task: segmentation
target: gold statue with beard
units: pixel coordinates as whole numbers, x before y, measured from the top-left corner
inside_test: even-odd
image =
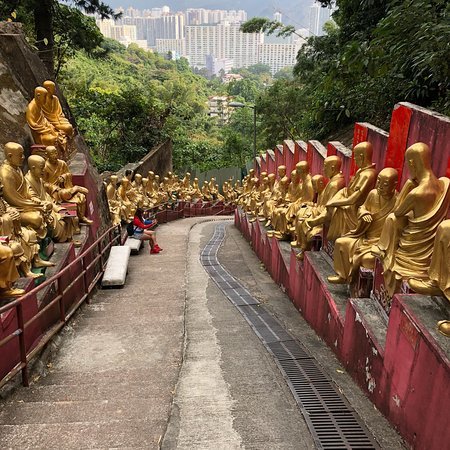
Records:
[[[373,270],[375,262],[375,258],[371,252],[372,245],[377,243],[380,237],[382,229],[387,217],[391,212],[395,205],[397,196],[396,187],[398,180],[398,174],[396,170],[392,168],[385,168],[378,174],[376,188],[371,191],[363,205],[358,209],[358,226],[345,235],[338,238],[335,242],[333,257],[334,269],[337,275],[328,276],[328,281],[332,283],[343,284],[352,282],[355,275],[360,267]]]

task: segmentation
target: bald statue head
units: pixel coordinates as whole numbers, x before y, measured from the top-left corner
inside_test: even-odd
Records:
[[[425,143],[419,142],[412,145],[406,150],[405,157],[412,180],[413,179],[421,178],[424,173],[431,171],[431,151],[428,145],[425,144]]]
[[[18,168],[22,167],[24,159],[24,152],[23,148],[20,144],[13,142],[7,142],[4,147],[4,152],[5,158],[12,167]]]
[[[302,177],[306,176],[309,172],[309,165],[307,161],[301,161],[297,163],[295,167],[296,167],[296,171],[297,171],[300,177]]]
[[[148,174],[148,179],[153,180],[155,176],[155,175],[153,171],[149,171]]]
[[[356,165],[360,168],[369,166],[372,162],[373,150],[372,144],[366,141],[358,144],[353,148],[353,152]]]
[[[46,88],[39,86],[40,87],[36,87],[34,91],[34,98],[37,105],[41,108],[45,103],[46,96],[48,92]]]
[[[28,159],[28,166],[29,170],[34,177],[40,179],[44,176],[45,159],[38,155],[31,155]]]
[[[296,171],[298,170],[292,170],[291,173],[291,182],[297,185],[300,180],[300,174]]]
[[[260,173],[260,178],[264,179],[262,178],[267,177],[268,173],[265,171],[264,171]]]
[[[142,175],[140,174],[136,174],[134,178],[134,179],[139,185],[142,181]]]
[[[342,164],[342,161],[340,157],[336,156],[330,156],[326,158],[325,159],[323,165],[323,171],[325,176],[329,179],[336,175],[340,172]]]
[[[398,180],[398,173],[396,169],[392,168],[385,168],[379,172],[377,179],[376,186],[377,191],[379,195],[386,199],[391,199],[395,193]]]
[[[278,166],[278,174],[280,178],[280,179],[286,176],[286,166],[282,165]]]
[[[48,160],[53,163],[58,159],[58,151],[55,146],[47,146],[45,150],[46,155]]]
[[[324,176],[319,174],[318,175],[314,175],[311,179],[314,191],[319,194],[323,191],[326,185],[326,180]]]
[[[110,178],[110,183],[115,186],[117,185],[118,180],[118,176],[116,175],[111,175]]]
[[[274,184],[275,183],[276,177],[274,173],[270,173],[268,176],[269,185],[272,187]]]
[[[45,82],[44,80],[43,86],[48,92],[49,94],[54,95],[55,93],[56,87],[54,82],[50,80],[46,80]]]

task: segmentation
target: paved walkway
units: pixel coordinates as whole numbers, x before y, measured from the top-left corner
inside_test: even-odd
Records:
[[[48,368],[47,375],[36,380],[29,389],[20,388],[6,401],[0,401],[0,448],[29,449],[139,448],[146,449],[314,449],[312,438],[287,386],[272,359],[244,320],[208,277],[199,262],[199,250],[209,239],[214,229],[214,222],[195,223],[205,219],[194,218],[177,221],[159,228],[160,245],[165,249],[160,255],[149,255],[147,245],[140,255],[131,257],[127,284],[122,290],[100,290],[90,305],[85,306],[63,334],[60,350]],[[255,293],[282,322],[310,348],[336,381],[386,449],[401,449],[400,440],[370,403],[340,369],[339,363],[302,320],[289,301],[263,270],[248,245],[231,225],[227,227],[227,240],[219,256],[226,267]]]

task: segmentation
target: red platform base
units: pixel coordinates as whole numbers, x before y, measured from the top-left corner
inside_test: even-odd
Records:
[[[254,250],[276,283],[284,288],[295,306],[315,331],[335,353],[352,376],[378,409],[386,416],[414,449],[441,450],[450,440],[450,428],[448,424],[448,406],[450,398],[450,340],[435,331],[437,321],[445,318],[445,308],[450,309],[446,303],[440,305],[431,297],[401,294],[395,296],[392,302],[389,319],[375,298],[351,298],[347,285],[333,285],[327,282],[327,276],[333,273],[330,257],[324,252],[306,252],[303,262],[296,259],[296,251],[290,249],[288,244],[268,237],[263,223],[257,221],[250,224],[245,213],[240,209],[235,211],[235,225],[251,244]],[[373,283],[379,282],[376,269]]]

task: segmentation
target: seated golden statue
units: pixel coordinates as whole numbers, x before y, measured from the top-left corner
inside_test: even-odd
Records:
[[[73,185],[72,180],[72,175],[65,161],[58,159],[58,154],[57,149],[53,146],[47,146],[46,150],[47,158],[45,164],[43,177],[47,191],[56,203],[69,202],[77,204],[77,214],[80,224],[91,225],[92,221],[86,217],[86,196],[89,191],[85,187]]]
[[[444,295],[450,302],[450,220],[444,220],[439,226],[436,233],[430,266],[428,272],[428,278],[416,279],[418,278],[410,278],[408,281],[410,288],[418,294],[433,296]],[[450,320],[443,320],[438,322],[438,330],[446,336],[450,336]]]
[[[309,164],[305,161],[302,161],[296,164],[296,172],[298,173],[300,180],[300,193],[297,199],[290,207],[287,213],[287,229],[292,234],[299,221],[303,220],[304,211],[305,206],[311,203],[314,198],[314,189],[310,172]]]
[[[398,174],[396,170],[392,168],[385,168],[378,175],[376,188],[371,191],[363,205],[358,209],[358,225],[356,229],[352,230],[344,236],[338,238],[335,242],[333,257],[334,269],[337,275],[328,277],[328,281],[332,283],[345,284],[351,283],[359,268],[374,269],[375,258],[371,252],[372,245],[377,243],[380,237],[382,229],[387,217],[395,207],[397,196],[396,187],[398,180]]]
[[[14,254],[12,248],[4,243],[0,243],[0,298],[14,297],[23,295],[26,292],[22,289],[14,288],[13,284],[20,276],[16,266]]]
[[[202,194],[199,184],[198,178],[194,178],[192,185],[191,194],[191,200],[197,200],[202,198]]]
[[[131,188],[133,192],[133,194],[131,198],[133,198],[135,203],[137,207],[141,208],[148,207],[148,202],[146,202],[146,197],[144,193],[144,190],[142,182],[142,175],[137,173],[138,174],[135,174],[133,182],[131,184]]]
[[[270,198],[266,201],[263,208],[263,212],[264,216],[267,220],[265,226],[271,225],[271,221],[274,209],[279,199],[280,195],[280,184],[283,179],[287,185],[288,179],[286,176],[286,168],[283,164],[278,167],[278,173],[279,179],[275,180]]]
[[[283,239],[287,236],[290,219],[295,215],[295,204],[302,194],[302,186],[300,183],[300,172],[294,169],[291,173],[291,178],[285,198],[284,205],[278,207],[274,210],[272,218],[272,226],[276,231],[275,236],[279,239]]]
[[[364,202],[369,192],[374,188],[377,176],[375,166],[372,162],[372,156],[373,152],[372,145],[368,142],[363,142],[356,145],[353,150],[355,160],[356,164],[359,168],[350,181],[348,187],[341,189],[327,204],[327,208],[334,208],[332,215],[328,232],[327,237],[330,242],[345,234],[352,229],[356,228],[358,222],[357,217],[357,210]]]
[[[305,204],[297,213],[294,232],[295,240],[291,242],[291,246],[298,248],[302,251],[296,257],[301,260],[304,256],[304,252],[311,249],[311,245],[314,237],[320,235],[323,230],[323,225],[329,223],[333,209],[325,207],[331,199],[345,186],[345,181],[344,177],[340,171],[342,162],[338,156],[331,156],[324,159],[323,171],[325,175],[329,180],[328,184],[322,175],[315,175],[312,179],[314,191],[317,195],[316,203],[310,202]]]
[[[283,177],[279,183],[278,192],[278,196],[274,205],[271,221],[272,230],[268,231],[267,234],[270,237],[275,236],[279,241],[285,236],[281,232],[276,229],[276,223],[273,222],[280,216],[276,215],[276,211],[279,209],[283,210],[288,208],[289,204],[286,198],[288,193],[289,184],[289,180],[287,177]]]
[[[43,86],[47,92],[45,100],[42,106],[42,111],[44,115],[47,120],[57,131],[62,133],[66,135],[67,137],[72,138],[74,133],[73,127],[67,119],[64,114],[59,100],[55,93],[56,87],[54,82],[49,80],[45,80]]]
[[[402,281],[412,278],[419,280],[429,278],[428,271],[430,266],[434,243],[438,227],[447,215],[450,202],[450,180],[445,177],[437,179],[431,168],[431,151],[425,143],[416,143],[408,148],[405,154],[405,158],[410,174],[410,178],[403,187],[399,195],[395,210],[387,217],[378,243],[372,247],[373,254],[381,258],[384,271],[384,279],[387,292],[390,297],[397,291]]]
[[[265,200],[268,199],[271,193],[271,188],[269,184],[269,178],[266,172],[262,172],[258,188],[253,191],[250,195],[250,210],[249,214],[251,217],[248,222],[252,223],[255,222],[261,212],[261,209]],[[273,175],[272,180],[275,181],[275,175]]]
[[[43,112],[43,108],[48,94],[47,90],[43,87],[37,87],[35,90],[34,97],[28,105],[26,112],[26,120],[31,130],[34,142],[38,144],[47,146],[51,145],[57,147],[60,151],[62,155],[66,155],[67,141],[65,133],[59,132],[54,127],[46,118]]]
[[[110,180],[106,188],[106,192],[110,213],[111,220],[114,225],[120,224],[122,220],[127,221],[126,209],[122,206],[118,195],[117,188],[118,179],[117,175],[111,175]]]
[[[129,199],[128,194],[130,192],[129,187],[130,182],[127,177],[123,177],[117,190],[118,199],[121,205],[122,214],[125,218],[125,221],[133,220],[136,209],[135,204]]]
[[[32,198],[29,192],[28,186],[21,169],[24,159],[24,153],[23,148],[20,144],[9,142],[4,146],[5,160],[0,167],[0,176],[3,181],[3,197],[8,204],[18,210],[20,215],[20,221],[23,226],[32,228],[40,239],[44,238],[47,233],[46,222],[44,216],[51,209],[51,205],[45,204],[42,202]]]
[[[202,192],[203,200],[209,202],[213,200],[213,198],[209,190],[209,185],[207,181],[205,180],[202,187]]]
[[[28,166],[29,170],[25,177],[29,187],[29,191],[32,199],[39,201],[44,205],[48,204],[50,206],[45,209],[44,216],[46,220],[47,226],[51,231],[52,238],[57,242],[61,242],[72,241],[73,235],[78,227],[76,222],[74,222],[74,218],[70,217],[63,218],[60,213],[64,209],[55,204],[53,199],[47,192],[42,178],[44,173],[45,161],[41,156],[33,155],[28,158]]]
[[[38,253],[39,249],[36,232],[30,228],[21,226],[19,211],[7,204],[2,195],[4,186],[2,179],[0,177],[0,235],[4,237],[8,240],[8,246],[12,249],[16,267],[23,276],[33,278],[39,278],[43,274],[36,274],[31,271],[32,266],[37,268],[54,266],[54,264],[47,261],[41,260]]]

